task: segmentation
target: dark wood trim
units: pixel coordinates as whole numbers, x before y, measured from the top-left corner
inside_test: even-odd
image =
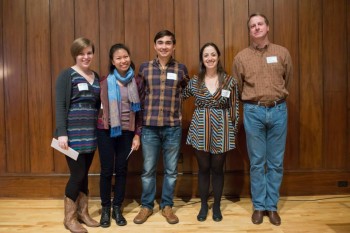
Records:
[[[64,188],[68,178],[68,174],[42,175],[25,175],[7,174],[0,177],[0,197],[37,198],[56,198],[63,197],[64,193]],[[313,172],[289,172],[285,173],[281,189],[281,196],[300,195],[325,195],[346,194],[350,194],[350,186],[346,187],[338,187],[338,181],[345,181],[349,182],[350,172],[324,171],[315,171]],[[242,172],[226,172],[225,177],[224,196],[231,196],[250,197],[249,186],[249,174]],[[182,197],[192,197],[197,196],[197,175],[188,173],[190,174],[179,174],[175,192],[175,196]],[[127,188],[127,192],[126,196],[129,198],[140,198],[141,194],[141,185],[140,174],[133,173],[128,175]],[[99,196],[99,174],[91,174],[89,182],[90,196],[95,197]],[[157,178],[157,196],[159,196],[161,188],[162,177],[160,174]]]

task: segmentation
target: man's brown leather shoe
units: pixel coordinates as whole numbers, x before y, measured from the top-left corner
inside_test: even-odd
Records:
[[[253,214],[252,215],[251,219],[254,224],[261,224],[263,221],[263,217],[265,213],[265,211],[261,210],[254,210]]]
[[[179,222],[179,221],[178,217],[174,214],[171,207],[169,206],[165,206],[162,210],[162,214],[166,219],[169,224],[175,224]]]
[[[278,213],[276,212],[278,211],[267,211],[267,214],[269,218],[271,224],[272,223],[274,225],[279,226],[281,223],[281,219]]]
[[[144,223],[153,212],[154,211],[145,207],[141,207],[141,209],[138,214],[134,219],[133,222],[136,224],[140,224]]]

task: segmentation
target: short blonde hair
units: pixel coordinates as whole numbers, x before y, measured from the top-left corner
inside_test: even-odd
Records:
[[[76,57],[80,54],[82,50],[90,46],[92,47],[92,52],[94,53],[95,50],[94,45],[92,41],[86,38],[82,37],[81,37],[74,40],[71,46],[71,54],[74,60],[75,61],[76,61]]]

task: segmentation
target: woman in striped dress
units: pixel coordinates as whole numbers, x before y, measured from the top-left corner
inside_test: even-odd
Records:
[[[223,168],[227,152],[235,148],[235,140],[237,129],[239,104],[237,82],[232,76],[227,75],[222,66],[220,60],[220,52],[217,46],[213,43],[207,43],[200,49],[200,73],[192,78],[183,92],[183,99],[193,96],[195,99],[195,108],[189,130],[186,143],[194,147],[199,169],[198,176],[198,183],[201,202],[201,208],[197,218],[198,221],[206,221],[208,210],[208,201],[210,181],[210,174],[212,177],[212,184],[214,199],[213,210],[213,221],[222,221],[222,216],[220,208],[220,203],[222,195],[224,180],[224,173]]]
[[[96,72],[92,71],[90,67],[94,54],[94,45],[89,39],[83,38],[78,38],[73,43],[71,47],[71,55],[75,61],[75,65],[63,71],[59,76],[56,82],[56,135],[58,138],[59,146],[63,149],[70,147],[79,152],[77,160],[71,158],[66,155],[66,159],[70,172],[70,176],[65,191],[65,213],[64,224],[66,228],[72,232],[88,232],[79,222],[83,222],[90,227],[95,227],[100,226],[98,222],[91,218],[88,212],[88,172],[92,162],[97,145],[97,140],[96,131],[98,111],[100,107],[100,93],[99,78]]]

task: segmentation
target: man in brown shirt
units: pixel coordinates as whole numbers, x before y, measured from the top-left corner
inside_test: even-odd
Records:
[[[252,223],[259,224],[263,222],[263,215],[267,214],[271,223],[275,225],[281,225],[281,219],[277,212],[277,206],[279,199],[279,191],[283,175],[283,163],[287,131],[287,110],[286,99],[289,93],[287,89],[292,75],[292,64],[290,55],[287,49],[283,47],[269,42],[268,36],[269,28],[269,22],[265,15],[257,13],[251,15],[248,20],[247,24],[252,44],[238,53],[234,60],[233,67],[233,76],[238,79],[241,99],[243,103],[244,117],[244,129],[245,127],[247,145],[250,162],[250,176],[252,200],[254,209],[252,216]]]

